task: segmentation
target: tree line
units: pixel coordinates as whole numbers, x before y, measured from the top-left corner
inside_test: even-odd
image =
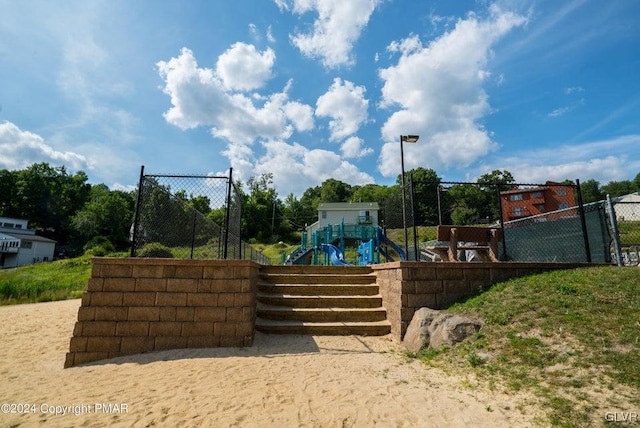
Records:
[[[125,251],[129,245],[129,235],[134,216],[137,191],[110,190],[105,184],[89,185],[87,175],[82,170],[71,175],[64,166],[53,167],[47,163],[36,163],[22,170],[0,170],[0,216],[25,219],[29,219],[29,226],[43,236],[56,240],[60,247],[72,254],[77,254],[95,247],[112,250]],[[320,185],[306,189],[299,198],[292,194],[280,199],[274,186],[272,174],[263,174],[238,184],[242,204],[241,233],[243,240],[266,243],[282,241],[297,242],[299,231],[318,220],[317,208],[320,202],[376,202],[382,206],[397,198],[400,192],[401,178],[399,174],[394,185],[369,184],[352,186],[337,179],[327,179]],[[439,194],[437,190],[442,180],[433,169],[417,168],[407,172],[414,184],[415,224],[436,224],[442,220],[456,224],[468,224],[499,218],[495,186],[499,183],[501,191],[514,187],[515,181],[511,173],[505,170],[495,170],[478,178],[475,184],[456,184],[448,186],[445,193]],[[640,191],[640,173],[632,180],[614,181],[603,185],[592,179],[580,183],[584,203],[602,200],[608,194],[613,197]],[[199,195],[189,195],[177,188],[175,196],[221,226],[224,222],[225,208],[212,208],[207,198]]]

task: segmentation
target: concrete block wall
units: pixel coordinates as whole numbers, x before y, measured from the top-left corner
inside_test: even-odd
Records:
[[[91,278],[84,294],[65,363],[66,367],[114,357],[168,349],[214,347],[251,346],[253,341],[256,310],[257,281],[260,265],[247,260],[187,260],[131,258],[94,258]]]
[[[577,263],[480,263],[440,262],[436,263],[414,262],[394,262],[372,266],[374,271],[387,314],[387,319],[391,322],[393,335],[399,340],[403,338],[407,328],[416,310],[425,307],[436,309],[444,309],[454,303],[488,289],[493,284],[513,278],[559,269],[570,269],[590,265]]]

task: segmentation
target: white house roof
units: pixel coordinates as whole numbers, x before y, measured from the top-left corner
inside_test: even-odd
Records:
[[[640,192],[637,192],[633,193],[617,197],[612,199],[613,202],[636,202],[640,203]]]
[[[3,232],[4,235],[10,236],[14,238],[26,241],[42,242],[46,242],[55,243],[56,241],[48,238],[36,235],[29,234],[25,234],[11,233]]]
[[[352,211],[369,210],[379,210],[379,206],[377,202],[343,202],[339,203],[320,203],[318,206],[318,210],[335,211]]]

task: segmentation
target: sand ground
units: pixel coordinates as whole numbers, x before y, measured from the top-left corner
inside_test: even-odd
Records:
[[[0,426],[27,427],[38,425],[92,427],[112,426],[157,427],[225,426],[258,427],[505,427],[532,426],[533,413],[518,411],[518,397],[505,395],[470,386],[467,374],[451,375],[403,356],[402,346],[388,337],[336,337],[257,334],[252,348],[231,348],[175,350],[118,358],[67,369],[63,367],[80,300],[0,307],[0,402],[2,406]]]

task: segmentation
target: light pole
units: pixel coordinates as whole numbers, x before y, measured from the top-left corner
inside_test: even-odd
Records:
[[[406,207],[405,184],[404,154],[403,145],[404,142],[411,143],[416,143],[420,137],[417,135],[401,135],[400,138],[401,160],[401,173],[402,195],[402,205],[403,223],[405,239],[405,256],[408,260],[409,257],[408,252],[408,234],[406,216]]]

